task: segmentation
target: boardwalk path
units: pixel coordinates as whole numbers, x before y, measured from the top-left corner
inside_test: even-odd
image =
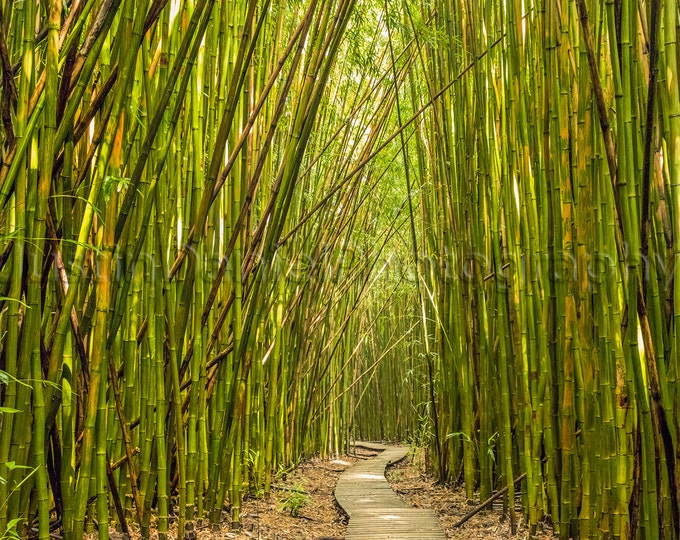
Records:
[[[345,540],[387,540],[446,540],[433,510],[411,508],[395,494],[384,477],[384,471],[387,466],[404,458],[409,450],[405,447],[387,446],[370,443],[357,443],[358,446],[381,451],[379,455],[369,460],[358,463],[346,470],[340,477],[335,490],[335,497],[350,518]]]

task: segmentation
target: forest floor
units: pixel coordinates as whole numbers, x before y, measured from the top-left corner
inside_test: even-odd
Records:
[[[476,499],[473,504],[469,504],[463,488],[437,484],[434,478],[425,471],[424,451],[420,450],[413,455],[388,469],[386,475],[388,481],[401,498],[415,508],[425,508],[434,510],[447,539],[477,539],[486,540],[508,538],[517,540],[528,538],[528,530],[520,525],[513,536],[509,521],[503,515],[501,498],[485,510],[472,517],[460,527],[454,527],[460,519],[475,508],[480,503]],[[552,538],[552,531],[547,525],[535,538],[544,539]],[[522,515],[518,513],[518,520]]]
[[[313,459],[302,462],[295,470],[273,481],[270,498],[245,498],[242,508],[242,527],[240,531],[231,530],[228,523],[228,511],[224,513],[224,524],[222,530],[215,531],[208,527],[198,526],[196,540],[340,540],[344,538],[348,519],[335,501],[334,488],[341,473],[355,462],[373,457],[377,452],[357,447],[355,454],[334,459]],[[511,534],[509,521],[503,517],[500,503],[476,515],[459,528],[454,528],[454,524],[474,507],[467,502],[464,490],[436,484],[434,478],[425,472],[423,451],[419,452],[387,469],[387,478],[394,490],[413,507],[434,509],[446,534],[447,539],[479,539],[484,540],[509,538],[517,540],[527,538],[526,528],[520,527],[515,535]],[[548,528],[538,538],[547,539],[552,537],[551,532]],[[176,531],[171,527],[169,539],[176,539]],[[112,540],[120,537],[114,534]]]
[[[199,540],[214,540],[218,538],[242,540],[340,540],[344,538],[347,522],[346,517],[335,501],[334,490],[338,477],[351,463],[374,456],[378,453],[357,447],[356,454],[331,460],[312,460],[304,462],[284,480],[278,481],[269,501],[249,499],[243,505],[243,529],[239,534],[225,531],[222,536],[199,536]],[[489,510],[479,513],[458,529],[453,526],[458,520],[473,508],[467,502],[464,490],[436,484],[435,479],[425,472],[423,451],[419,451],[414,456],[388,468],[387,478],[395,491],[413,507],[434,509],[446,534],[447,539],[480,539],[485,540],[505,538],[521,539],[527,537],[527,530],[520,526],[515,535],[511,534],[509,521],[503,517],[500,503]],[[288,489],[302,489],[309,495],[298,498]],[[298,517],[291,515],[291,509],[300,503]],[[549,528],[539,538],[547,539],[552,536]]]
[[[348,518],[335,502],[334,489],[340,474],[359,459],[365,458],[368,452],[358,451],[356,456],[341,456],[335,459],[313,459],[302,462],[294,471],[273,482],[270,498],[266,499],[251,498],[244,501],[242,508],[242,528],[240,532],[229,531],[227,527],[223,533],[198,535],[198,540],[332,540],[342,540],[345,534]]]

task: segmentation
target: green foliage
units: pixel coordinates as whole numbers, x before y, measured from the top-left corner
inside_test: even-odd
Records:
[[[415,431],[409,435],[408,442],[413,454],[415,454],[417,450],[429,446],[432,440],[432,423],[430,411],[430,402],[423,402],[416,407],[412,406],[417,419]]]
[[[301,483],[296,483],[287,495],[283,497],[279,500],[279,511],[282,512],[288,513],[293,517],[299,517],[301,514],[304,507],[309,503],[310,499],[309,495],[305,492]]]
[[[6,500],[0,502],[0,511],[6,506],[10,496],[15,492],[20,489],[23,484],[37,472],[38,468],[32,468],[28,466],[18,465],[14,461],[4,462],[4,466],[10,471],[20,469],[26,469],[32,471],[24,477],[22,481],[17,484],[10,492]],[[19,524],[23,521],[23,518],[14,518],[8,522],[4,531],[0,532],[0,540],[13,539],[19,539],[20,537],[17,529]],[[7,480],[0,475],[0,483],[6,484]]]
[[[10,381],[20,384],[27,387],[31,387],[29,385],[19,380],[8,373],[2,370],[0,370],[0,385],[5,385],[9,384]]]
[[[14,518],[7,523],[4,531],[0,531],[0,540],[15,539],[21,538],[17,529],[19,524],[22,522],[22,518]],[[20,465],[13,461],[8,461],[3,464],[8,471],[21,469],[32,470],[17,486],[15,486],[9,494],[10,496],[23,485],[38,469],[27,466]],[[0,370],[0,385],[6,385],[11,381],[27,386],[26,384],[18,380],[5,371]],[[14,414],[22,412],[14,408],[1,406],[0,409],[0,420],[3,414]],[[7,505],[8,500],[0,500],[0,511]],[[0,475],[0,484],[7,485],[7,479]]]
[[[124,188],[128,187],[130,184],[130,178],[119,177],[113,176],[107,176],[104,178],[103,189],[103,194],[105,202],[109,202],[114,191],[122,192]]]
[[[0,535],[0,540],[15,539],[19,540],[20,536],[17,529],[22,520],[21,518],[16,518],[10,521],[9,521],[7,525],[5,530]]]
[[[447,434],[446,439],[459,438],[464,440],[467,442],[472,442],[472,440],[469,435],[463,432],[459,431],[460,432],[456,432]]]
[[[487,452],[491,460],[494,464],[496,460],[496,442],[498,438],[498,432],[495,432],[492,436],[488,438],[487,443],[488,448]]]

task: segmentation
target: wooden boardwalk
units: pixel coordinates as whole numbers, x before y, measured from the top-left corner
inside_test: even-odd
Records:
[[[394,493],[384,476],[385,468],[390,464],[401,460],[407,455],[408,447],[387,446],[370,443],[356,443],[360,446],[382,452],[374,458],[357,463],[345,471],[340,477],[335,490],[335,498],[350,518],[345,540],[446,540],[433,510],[411,508]]]

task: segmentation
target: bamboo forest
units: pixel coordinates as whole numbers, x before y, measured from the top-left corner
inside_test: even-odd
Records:
[[[512,526],[523,523],[530,538],[547,522],[555,538],[680,538],[680,283],[673,274],[680,261],[680,2],[666,0],[1,0],[0,19],[0,538],[76,539],[134,529],[141,538],[184,538],[197,521],[238,530],[244,498],[269,498],[276,475],[308,457],[346,454],[353,440],[395,441],[424,447],[432,474],[441,484],[460,487],[469,500],[484,500],[503,489],[504,512]]]

